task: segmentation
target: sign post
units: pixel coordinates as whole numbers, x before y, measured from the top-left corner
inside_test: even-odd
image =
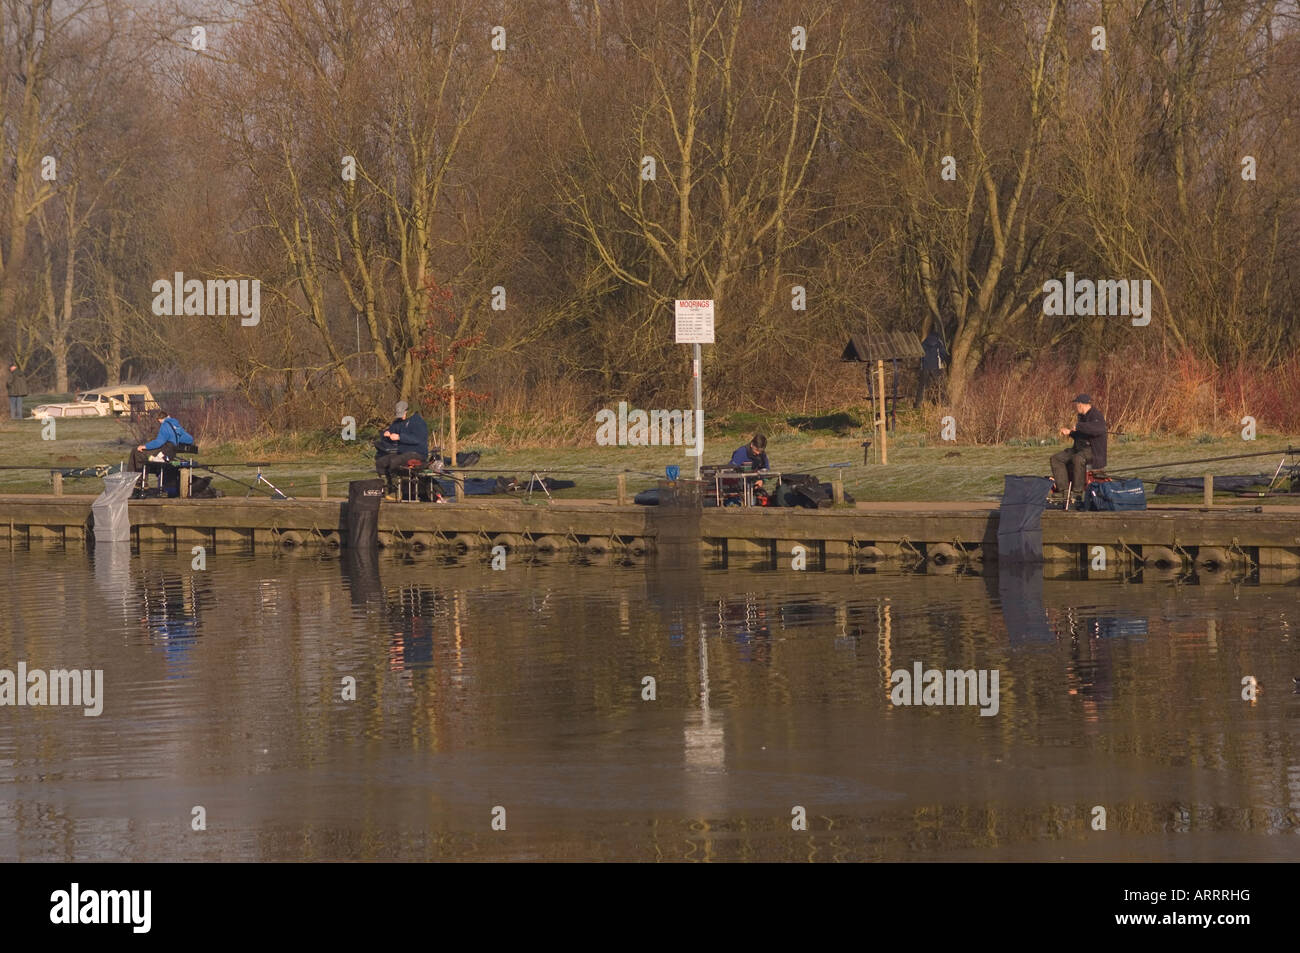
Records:
[[[694,413],[695,417],[694,480],[700,480],[703,448],[702,373],[702,354],[700,344],[714,344],[714,300],[675,300],[675,343],[693,344]]]

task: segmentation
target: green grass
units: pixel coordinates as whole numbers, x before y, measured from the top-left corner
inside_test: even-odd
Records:
[[[1039,445],[1030,440],[995,447],[942,443],[935,434],[903,431],[889,438],[889,465],[862,465],[861,432],[837,437],[842,420],[828,418],[826,429],[794,429],[777,416],[744,415],[743,422],[706,436],[705,462],[722,462],[758,428],[770,433],[769,454],[778,470],[805,470],[833,463],[851,463],[843,472],[846,489],[860,501],[986,501],[999,499],[1005,474],[1046,475],[1049,456],[1065,444]],[[666,465],[675,464],[689,477],[694,461],[679,447],[547,447],[500,450],[478,443],[471,434],[460,442],[460,449],[483,453],[475,475],[527,477],[532,469],[551,470],[555,476],[576,480],[577,487],[557,493],[558,498],[609,498],[615,495],[618,471],[626,470],[629,493],[655,485]],[[366,440],[344,445],[336,431],[316,431],[210,446],[202,444],[201,462],[213,464],[236,478],[251,480],[253,472],[242,464],[267,460],[266,476],[291,495],[318,496],[320,473],[328,475],[332,497],[345,495],[347,480],[373,477],[373,452]],[[35,468],[28,470],[0,470],[0,492],[50,492],[49,468],[115,464],[126,458],[135,442],[126,423],[114,418],[57,420],[55,441],[41,439],[42,423],[33,419],[0,421],[0,465]],[[1112,439],[1109,470],[1117,475],[1139,465],[1287,448],[1288,438],[1262,436],[1251,443],[1227,438],[1147,439],[1126,436]],[[1273,472],[1279,457],[1169,467],[1141,473],[1145,476]],[[65,480],[66,493],[97,493],[101,484],[94,479]],[[230,495],[243,495],[243,487],[218,479],[215,484]],[[834,471],[821,470],[827,481]]]

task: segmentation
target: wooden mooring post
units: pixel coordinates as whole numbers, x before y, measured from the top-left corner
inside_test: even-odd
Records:
[[[463,478],[458,478],[456,471],[457,463],[457,426],[456,407],[455,384],[454,375],[449,375],[449,389],[450,393],[449,406],[450,442],[451,475],[455,491],[455,497],[457,501],[463,501],[464,497]]]
[[[879,397],[879,425],[880,457],[882,465],[887,465],[887,436],[888,420],[886,410],[886,402],[884,376],[884,360],[877,360],[878,391]]]
[[[1213,493],[1214,495],[1213,475],[1207,473],[1204,478],[1203,497],[1204,506],[1209,507],[1213,505]]]

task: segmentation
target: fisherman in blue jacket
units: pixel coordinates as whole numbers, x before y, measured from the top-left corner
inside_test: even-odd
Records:
[[[755,434],[751,441],[746,445],[739,448],[734,452],[730,462],[731,469],[746,470],[753,472],[771,470],[770,464],[766,451],[766,437],[762,434]]]
[[[143,472],[146,462],[162,462],[170,460],[175,454],[180,446],[195,443],[194,438],[185,431],[177,419],[168,415],[165,410],[159,409],[157,416],[159,427],[158,435],[151,441],[137,446],[131,453],[128,467],[131,472]]]
[[[385,479],[388,495],[394,495],[394,476],[408,467],[411,461],[426,462],[428,457],[428,426],[418,412],[412,413],[406,401],[400,401],[396,407],[397,417],[393,420],[375,445],[378,451],[375,462],[377,474]]]

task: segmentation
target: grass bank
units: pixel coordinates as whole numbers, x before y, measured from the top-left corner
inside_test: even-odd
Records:
[[[1060,441],[1021,440],[993,446],[939,441],[937,427],[926,433],[915,416],[900,416],[898,432],[890,437],[889,465],[863,464],[862,433],[853,412],[817,418],[746,414],[721,420],[706,432],[705,462],[722,462],[757,429],[769,433],[769,453],[777,470],[805,470],[840,463],[851,464],[843,471],[846,489],[860,501],[985,501],[999,498],[1005,474],[1047,474],[1049,456],[1065,444]],[[615,495],[618,473],[626,470],[629,492],[653,486],[667,465],[676,464],[688,476],[694,461],[679,447],[596,447],[593,426],[589,446],[494,446],[468,435],[459,446],[482,453],[475,475],[526,478],[532,469],[553,471],[556,476],[576,480],[577,487],[558,493],[561,498],[607,498]],[[262,460],[267,476],[290,495],[317,496],[320,473],[328,476],[332,496],[345,496],[347,480],[373,477],[372,451],[365,437],[345,444],[337,430],[296,432],[208,445],[200,433],[201,460],[243,480],[254,474],[245,464]],[[50,492],[49,469],[120,463],[139,439],[125,422],[111,418],[58,420],[54,440],[42,440],[42,424],[34,419],[0,421],[0,466],[32,468],[0,471],[0,492]],[[1142,465],[1287,448],[1288,437],[1261,433],[1255,441],[1204,434],[1196,438],[1111,436],[1110,469],[1114,474]],[[1143,472],[1142,476],[1273,472],[1279,457],[1177,466]],[[65,480],[66,493],[98,493],[98,479]],[[215,483],[229,495],[244,495],[244,487],[218,479]]]

